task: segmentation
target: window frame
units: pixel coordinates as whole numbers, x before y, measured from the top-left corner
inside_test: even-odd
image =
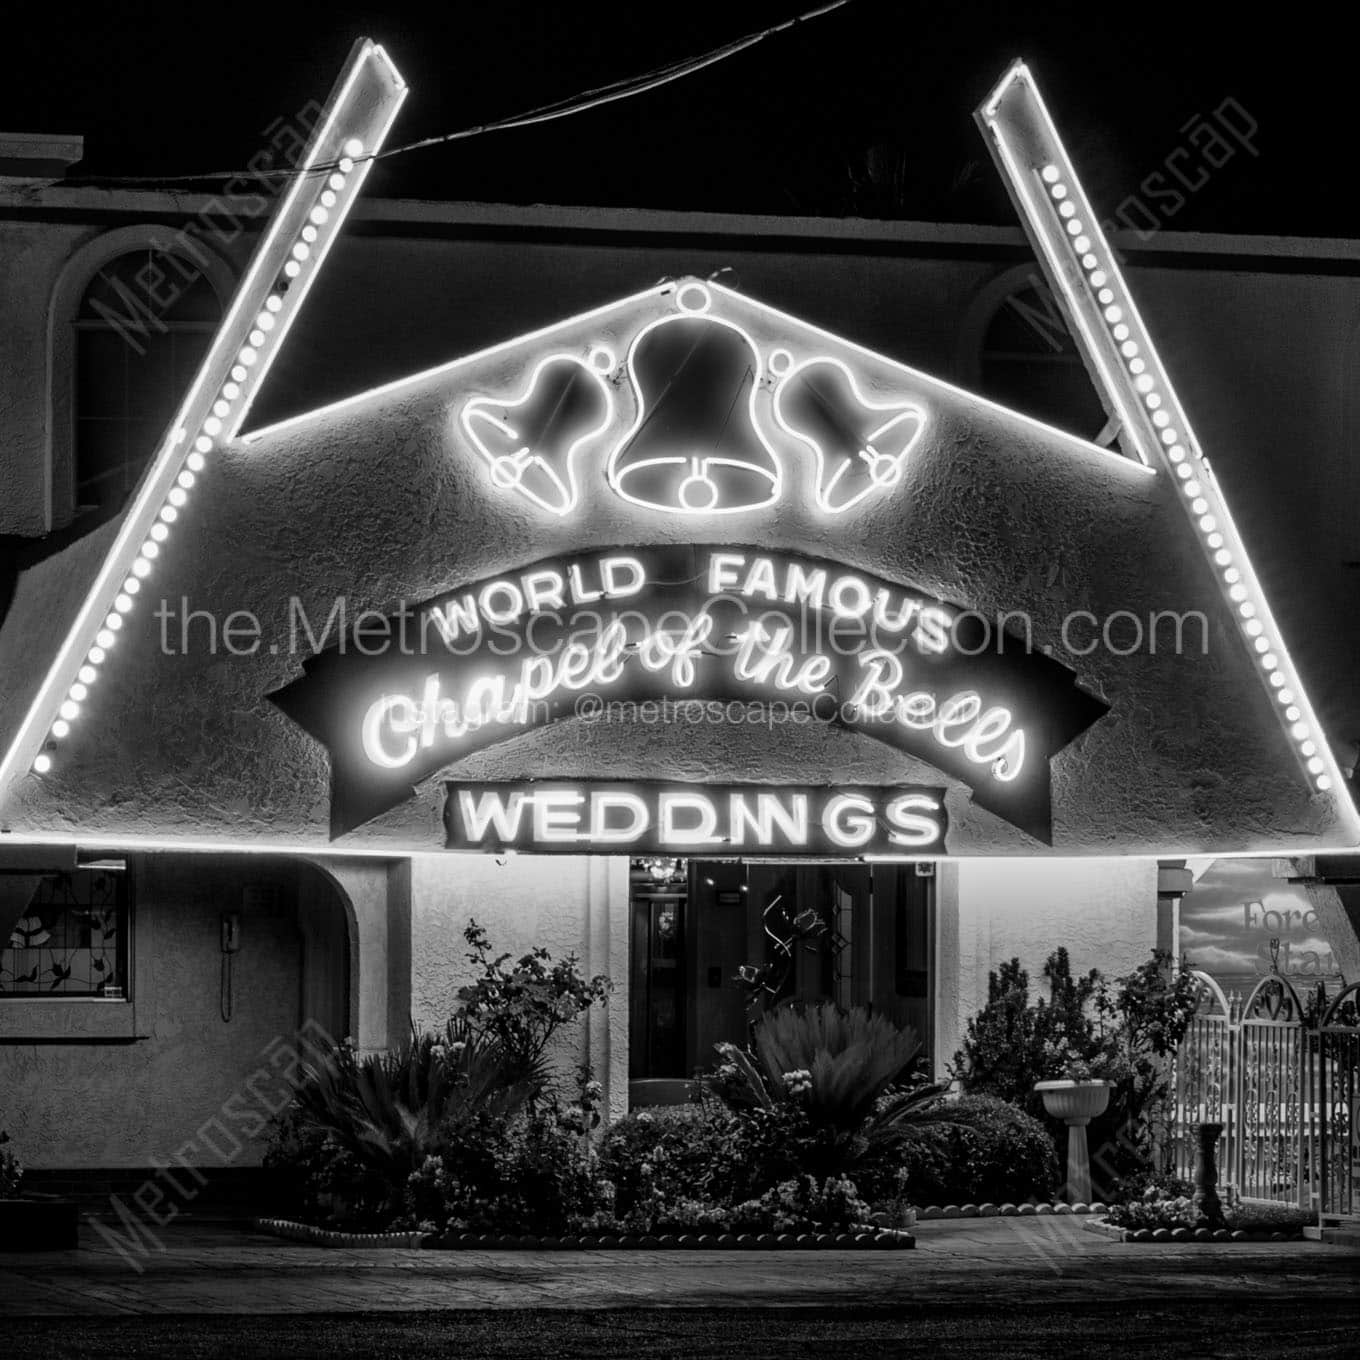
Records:
[[[126,865],[126,911],[125,918],[126,980],[123,997],[46,994],[10,994],[0,1000],[0,1045],[23,1043],[54,1044],[92,1042],[131,1042],[150,1037],[152,978],[151,961],[145,950],[139,949],[137,897],[138,863],[130,853],[111,850],[103,853],[123,859]]]
[[[101,271],[123,256],[153,251],[174,257],[202,270],[225,317],[236,290],[238,267],[205,234],[195,233],[185,243],[185,228],[151,222],[99,232],[74,250],[64,264],[51,293],[47,329],[48,372],[47,377],[47,470],[49,526],[62,529],[76,518],[77,378],[77,326],[85,295]]]

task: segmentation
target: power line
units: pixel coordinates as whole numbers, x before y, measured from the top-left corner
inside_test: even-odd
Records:
[[[844,7],[852,0],[830,0],[826,4],[766,28],[741,37],[699,55],[569,96],[501,119],[407,143],[361,159],[383,160],[417,151],[494,132],[527,127],[575,115],[617,101],[645,93],[711,67],[770,38]],[[65,184],[113,185],[189,183],[232,178],[283,179],[329,173],[337,162],[325,162],[304,170],[288,167],[275,169],[219,171],[174,175],[116,176],[79,176],[66,179]]]

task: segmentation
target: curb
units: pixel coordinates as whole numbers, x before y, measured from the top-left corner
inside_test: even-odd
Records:
[[[1082,1201],[1071,1205],[1065,1202],[1013,1203],[996,1204],[991,1203],[956,1205],[930,1205],[916,1210],[918,1221],[945,1219],[1060,1215],[1084,1215],[1105,1213],[1107,1206],[1098,1201],[1088,1204]]]
[[[1116,1226],[1103,1219],[1092,1219],[1082,1224],[1084,1228],[1119,1242],[1138,1243],[1211,1243],[1215,1244],[1280,1243],[1306,1240],[1302,1230],[1290,1233],[1278,1231],[1212,1230],[1205,1228],[1194,1229],[1184,1228],[1132,1229]]]

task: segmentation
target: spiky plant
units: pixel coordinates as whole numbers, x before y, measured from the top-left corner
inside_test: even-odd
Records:
[[[305,1067],[293,1100],[303,1123],[330,1136],[360,1163],[392,1185],[401,1186],[435,1148],[448,1129],[479,1115],[503,1118],[531,1100],[541,1083],[526,1076],[495,1041],[474,1032],[463,1021],[453,1020],[442,1035],[415,1032],[396,1050],[360,1059],[346,1046],[317,1054]]]
[[[911,1026],[899,1026],[880,1013],[863,1006],[844,1011],[831,1004],[789,1002],[765,1014],[753,1030],[753,1052],[747,1053],[730,1044],[718,1046],[723,1065],[711,1086],[727,1103],[739,1108],[770,1108],[783,1101],[798,1099],[813,1124],[849,1131],[860,1127],[882,1095],[905,1072],[921,1048],[919,1038]]]

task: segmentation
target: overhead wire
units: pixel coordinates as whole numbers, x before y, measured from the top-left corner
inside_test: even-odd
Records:
[[[833,0],[784,21],[744,35],[703,53],[525,110],[507,117],[424,138],[355,159],[378,161],[499,131],[514,130],[574,116],[620,100],[644,94],[718,64],[770,38],[847,6],[852,0]],[[111,175],[71,176],[62,181],[66,185],[166,185],[242,178],[284,180],[332,172],[339,161],[328,161],[305,168],[287,167],[202,172],[173,175]]]

